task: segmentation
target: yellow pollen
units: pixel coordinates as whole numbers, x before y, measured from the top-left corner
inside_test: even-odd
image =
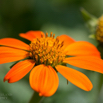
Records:
[[[53,39],[55,36],[55,34],[53,34]]]
[[[50,65],[53,67],[56,65],[61,64],[62,64],[62,62],[66,55],[64,54],[63,49],[64,42],[60,42],[58,38],[55,39],[54,36],[55,38],[55,34],[52,35],[52,31],[49,38],[48,35],[48,33],[46,33],[46,37],[38,38],[34,39],[31,43],[30,45],[31,49],[30,47],[31,52],[30,53],[30,57],[33,58],[37,65],[41,64]]]
[[[52,31],[50,34],[50,37],[52,37]]]
[[[48,37],[48,33],[46,33],[46,37]]]
[[[43,38],[43,33],[41,31],[41,38]]]

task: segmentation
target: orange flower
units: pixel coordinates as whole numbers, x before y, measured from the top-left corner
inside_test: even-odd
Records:
[[[50,38],[46,32],[46,36],[43,32],[39,31],[30,31],[26,33],[21,33],[20,36],[31,41],[30,45],[28,45],[21,41],[13,38],[6,38],[0,39],[0,45],[2,45],[0,48],[0,64],[5,63],[11,62],[18,61],[9,71],[4,78],[4,81],[8,80],[9,84],[17,81],[24,77],[30,70],[30,77],[29,79],[31,88],[39,93],[40,96],[52,96],[56,91],[58,87],[59,81],[57,74],[57,72],[58,72],[63,75],[66,79],[78,87],[86,91],[90,91],[93,87],[91,82],[90,81],[87,76],[80,72],[71,68],[65,66],[66,64],[67,63],[74,66],[81,68],[98,72],[103,73],[103,62],[101,58],[100,60],[100,54],[96,47],[90,43],[85,41],[75,41],[67,35],[63,35],[59,36],[55,39],[54,37],[55,35],[50,34]]]

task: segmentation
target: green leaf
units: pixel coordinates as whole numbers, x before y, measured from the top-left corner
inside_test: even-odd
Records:
[[[93,33],[95,32],[98,21],[98,18],[97,18],[91,14],[87,12],[84,8],[82,8],[80,9],[85,22],[86,22],[86,24],[92,34]]]

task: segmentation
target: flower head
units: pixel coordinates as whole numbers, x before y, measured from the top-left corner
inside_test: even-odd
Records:
[[[46,32],[46,36],[43,32],[39,31],[30,31],[26,33],[21,33],[20,36],[31,41],[30,45],[28,45],[21,41],[13,38],[6,38],[0,39],[0,45],[2,45],[0,48],[0,64],[5,63],[16,61],[18,61],[9,71],[4,78],[4,82],[6,80],[10,83],[16,82],[22,78],[30,71],[30,75],[29,79],[31,88],[39,93],[40,96],[52,96],[56,91],[58,87],[59,81],[57,74],[57,72],[58,72],[63,75],[66,79],[78,87],[86,91],[90,91],[93,87],[91,82],[88,78],[87,76],[80,72],[64,65],[68,64],[81,68],[98,72],[103,73],[103,62],[101,58],[100,59],[100,54],[96,47],[90,43],[85,41],[77,41],[77,42],[70,37],[66,35],[62,35],[55,38],[55,34],[50,33],[50,37]]]
[[[98,23],[96,31],[96,39],[101,43],[103,43],[103,15],[98,19]]]

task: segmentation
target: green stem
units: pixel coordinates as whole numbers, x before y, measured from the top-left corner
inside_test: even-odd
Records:
[[[102,89],[103,79],[103,74],[99,74],[99,78],[98,85],[98,91],[96,97],[97,97],[94,103],[98,103],[98,99],[100,95],[101,87]]]
[[[44,99],[43,98],[41,95],[40,97],[38,93],[34,91],[34,92],[29,102],[30,103],[42,103],[40,102]]]
[[[99,93],[102,87],[103,81],[103,74],[100,74],[99,77],[99,86],[98,84],[99,91],[98,89]]]
[[[100,92],[103,84],[103,74],[99,74],[98,89],[97,97],[98,97],[99,97]],[[97,47],[97,49],[100,51],[101,55],[102,60],[103,58],[103,44],[99,44]],[[97,98],[97,100],[95,102],[97,103],[98,101],[98,98]]]

